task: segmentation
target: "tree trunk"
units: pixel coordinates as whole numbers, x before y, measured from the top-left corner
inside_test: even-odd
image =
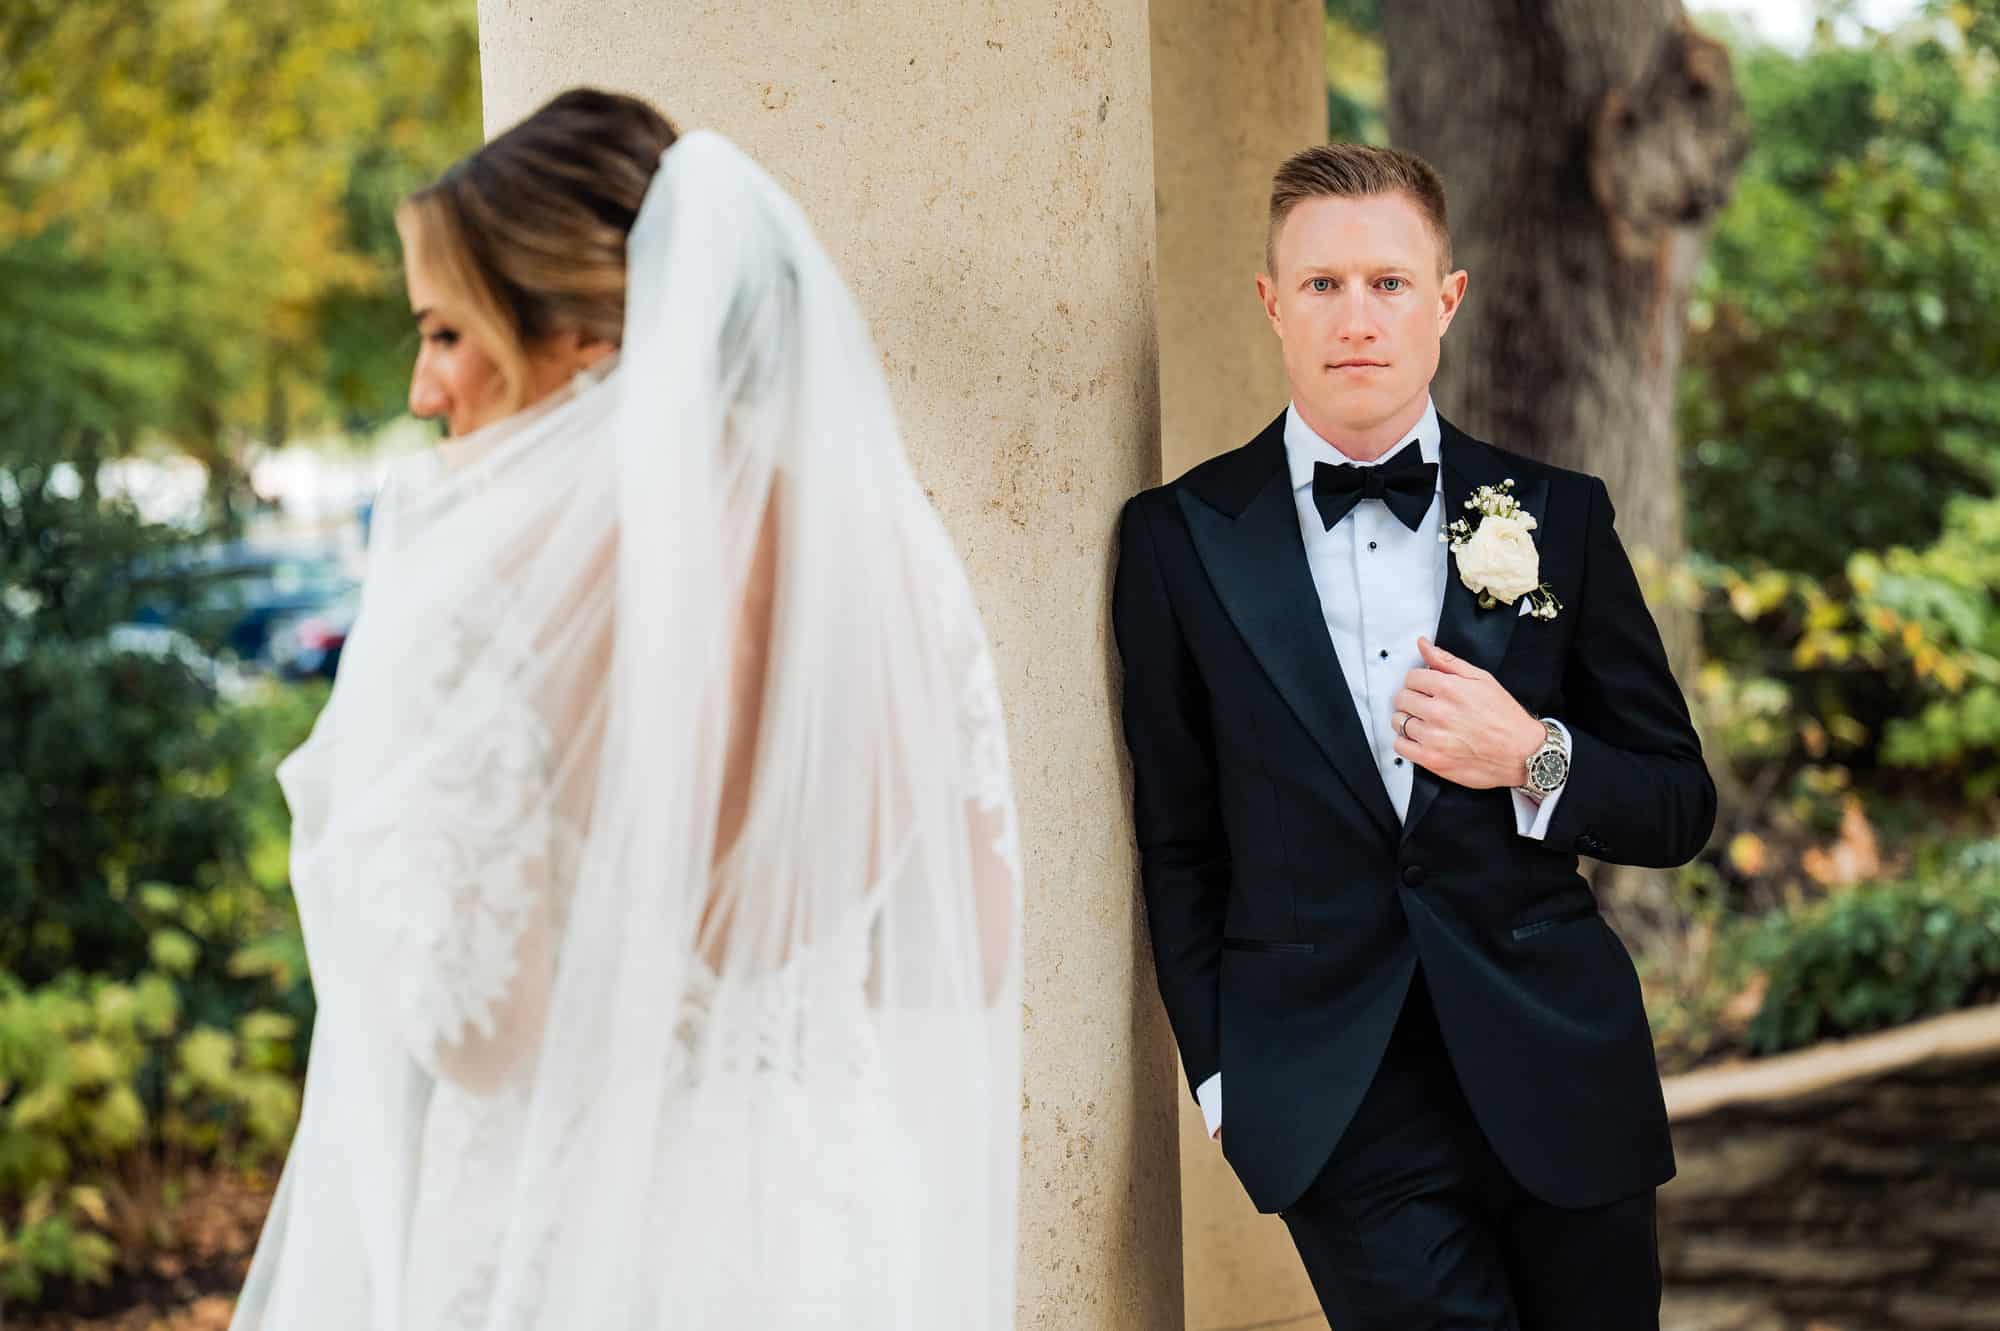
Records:
[[[1620,535],[1642,569],[1682,554],[1682,520],[1673,427],[1675,388],[1688,294],[1713,219],[1732,189],[1749,138],[1726,47],[1694,30],[1679,0],[1398,0],[1383,6],[1391,141],[1433,162],[1447,182],[1456,265],[1471,272],[1467,299],[1446,341],[1436,392],[1441,410],[1468,431],[1519,452],[1604,477],[1617,507]],[[1598,885],[1637,944],[1672,919],[1663,877],[1620,873]],[[1699,657],[1692,614],[1656,607],[1670,655],[1684,682]]]

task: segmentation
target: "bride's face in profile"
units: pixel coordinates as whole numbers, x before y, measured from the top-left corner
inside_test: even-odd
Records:
[[[510,401],[506,377],[479,330],[481,326],[453,286],[426,261],[423,246],[409,244],[406,235],[405,270],[407,291],[420,340],[409,392],[410,413],[422,419],[442,419],[450,436],[463,436],[533,405],[563,386],[575,373],[616,350],[606,343],[588,342],[575,333],[559,334],[526,349],[524,391],[519,401]]]

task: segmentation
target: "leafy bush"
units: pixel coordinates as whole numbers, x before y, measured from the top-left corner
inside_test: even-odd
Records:
[[[196,943],[196,954],[171,969],[205,1020],[234,1019],[206,1005],[235,951],[289,917],[284,860],[285,816],[270,773],[278,758],[304,736],[322,695],[273,690],[253,706],[229,706],[182,660],[113,648],[111,631],[162,590],[142,585],[133,573],[187,538],[141,522],[126,508],[64,491],[48,468],[0,469],[0,749],[12,758],[0,771],[0,970],[31,986],[73,971],[129,981],[158,963],[160,946],[176,958],[185,948],[159,939],[162,928],[182,928]],[[141,897],[147,883],[174,884],[189,920],[168,920]]]
[[[180,1162],[264,1160],[281,1153],[296,1121],[299,1091],[293,1077],[295,1020],[274,1012],[249,1012],[230,1031],[188,1022],[172,979],[155,971],[130,984],[72,975],[31,990],[0,974],[0,1253],[0,1298],[33,1301],[49,1277],[92,1283],[107,1278],[117,1257],[141,1247],[150,1210],[143,1182]]]
[[[1876,1030],[2000,997],[2000,843],[1988,842],[1960,853],[1956,861],[1908,881],[1864,886],[1791,913],[1777,913],[1751,927],[1740,943],[1744,960],[1765,978],[1768,988],[1744,1038],[1756,1054],[1796,1048],[1821,1039]]]
[[[276,691],[229,719],[246,734],[246,766],[258,779],[223,798],[229,842],[246,848],[228,863],[209,863],[205,888],[145,881],[100,901],[139,942],[142,964],[126,974],[94,973],[79,964],[37,983],[0,967],[0,1299],[34,1300],[45,1280],[92,1281],[174,1239],[161,1222],[158,1203],[182,1170],[214,1164],[271,1163],[281,1156],[292,1132],[313,1011],[303,945],[287,885],[284,812],[268,770],[302,736],[321,699],[317,691]],[[130,833],[116,832],[101,839],[105,854],[122,854]],[[43,930],[43,956],[53,956],[52,931]]]
[[[324,693],[274,687],[244,703],[226,703],[183,661],[113,649],[109,633],[144,596],[133,575],[184,538],[147,526],[128,510],[61,483],[58,471],[23,462],[0,471],[0,743],[13,759],[0,773],[0,1299],[34,1300],[47,1280],[94,1282],[172,1236],[161,1232],[158,1200],[189,1167],[273,1160],[292,1131],[313,1006],[287,877],[287,822],[271,769],[305,735]]]
[[[1839,575],[1825,579],[1759,565],[1740,567],[1698,557],[1663,579],[1663,598],[1699,609],[1711,660],[1695,681],[1695,697],[1727,759],[1745,772],[1833,762],[1900,788],[1976,811],[2000,786],[2000,500],[1960,499],[1946,507],[1943,532],[1921,550],[1901,547],[1852,554]]]

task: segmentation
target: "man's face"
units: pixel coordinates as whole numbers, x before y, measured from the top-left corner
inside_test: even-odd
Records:
[[[1465,271],[1442,275],[1438,241],[1415,202],[1401,192],[1358,198],[1315,197],[1299,203],[1279,228],[1273,249],[1275,272],[1258,276],[1259,292],[1280,342],[1293,397],[1309,425],[1333,442],[1366,441],[1372,433],[1407,428],[1419,415],[1439,363],[1441,341],[1468,284]]]

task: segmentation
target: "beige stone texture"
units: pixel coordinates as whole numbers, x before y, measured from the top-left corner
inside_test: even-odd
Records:
[[[603,0],[481,0],[480,16],[488,130],[505,127],[562,87],[585,82],[648,96],[685,128],[714,127],[744,146],[796,195],[850,281],[875,331],[914,461],[970,564],[1002,674],[1028,858],[1020,1326],[1055,1331],[1177,1331],[1182,1320],[1175,1066],[1140,927],[1107,607],[1115,519],[1123,499],[1158,478],[1153,196],[1148,32],[1144,0],[899,4],[608,3]]]
[[[1171,478],[1204,459],[1247,441],[1283,407],[1288,395],[1276,340],[1256,295],[1255,278],[1263,264],[1269,189],[1272,172],[1289,154],[1326,138],[1325,11],[1311,0],[1152,0],[1154,154],[1158,218],[1161,427],[1164,474]]]
[[[1254,278],[1262,266],[1270,174],[1287,155],[1325,137],[1324,13],[1310,0],[1152,0],[1155,189],[1158,213],[1162,463],[1165,477],[1245,442],[1280,410],[1289,396],[1276,342],[1258,301]],[[1215,1144],[1206,1139],[1199,1111],[1180,1087],[1184,1246],[1188,1331],[1234,1331],[1238,1328],[1310,1331],[1326,1325],[1282,1221],[1255,1212]]]

